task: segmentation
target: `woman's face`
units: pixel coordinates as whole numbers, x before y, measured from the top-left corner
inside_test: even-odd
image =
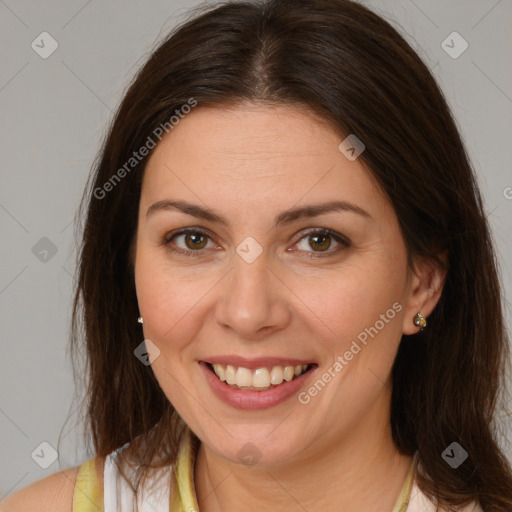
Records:
[[[184,420],[208,447],[232,462],[285,463],[316,454],[359,433],[381,432],[389,436],[390,372],[402,333],[418,332],[412,320],[422,306],[417,277],[409,273],[404,242],[392,207],[370,178],[359,159],[350,160],[338,148],[343,139],[312,115],[289,107],[243,106],[229,110],[198,107],[180,121],[156,148],[147,165],[143,181],[138,222],[135,269],[136,287],[144,334],[158,383]],[[214,374],[207,363],[221,364],[220,374],[241,386],[273,387],[265,391],[236,389]],[[290,366],[302,371],[306,364],[309,371],[291,380]],[[339,208],[322,208],[336,202]],[[170,202],[180,202],[181,208],[173,207]]]

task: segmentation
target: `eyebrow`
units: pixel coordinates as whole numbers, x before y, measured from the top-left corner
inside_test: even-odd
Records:
[[[311,218],[332,212],[349,212],[357,214],[368,219],[372,218],[370,214],[362,208],[352,203],[345,201],[333,201],[325,203],[309,205],[301,207],[292,208],[281,213],[275,218],[273,227],[289,224],[299,219],[307,218]],[[209,221],[223,225],[227,227],[229,223],[220,215],[210,208],[200,206],[180,200],[161,200],[151,205],[146,212],[146,218],[159,211],[179,211],[186,214]]]

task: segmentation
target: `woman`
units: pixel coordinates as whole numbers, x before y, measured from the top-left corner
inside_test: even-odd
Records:
[[[180,27],[151,56],[130,87],[116,115],[83,204],[87,210],[73,320],[73,348],[77,352],[82,318],[88,362],[88,417],[97,456],[82,465],[37,483],[12,497],[5,510],[31,510],[31,500],[47,503],[50,510],[157,510],[214,512],[224,510],[428,511],[433,510],[512,511],[512,470],[498,446],[492,424],[508,352],[494,253],[480,194],[466,152],[442,94],[425,65],[391,26],[362,5],[346,0],[269,0],[261,3],[229,2],[203,12]]]

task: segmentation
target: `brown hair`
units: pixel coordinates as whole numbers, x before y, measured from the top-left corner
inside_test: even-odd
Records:
[[[415,256],[428,256],[439,264],[438,251],[448,251],[447,277],[440,301],[430,317],[428,329],[413,337],[403,336],[393,369],[391,423],[394,440],[401,453],[412,454],[418,450],[420,463],[419,486],[438,503],[455,505],[476,499],[487,512],[512,510],[512,470],[498,446],[493,416],[501,405],[509,347],[503,320],[501,293],[492,241],[479,190],[462,141],[443,95],[427,67],[391,25],[362,5],[348,0],[270,0],[263,2],[227,2],[208,8],[183,23],[153,52],[128,89],[112,123],[80,206],[87,207],[73,311],[71,344],[75,362],[83,340],[87,364],[86,389],[87,419],[97,455],[104,456],[126,444],[140,467],[135,491],[150,464],[172,464],[185,425],[165,396],[152,371],[134,356],[134,349],[142,340],[134,282],[133,252],[142,179],[148,155],[112,186],[104,199],[97,191],[144,145],[155,129],[194,98],[198,105],[231,106],[245,101],[306,107],[346,135],[353,133],[367,145],[361,157],[393,205],[406,243],[410,263]],[[442,459],[441,452],[455,440],[470,454],[467,460],[455,470]]]

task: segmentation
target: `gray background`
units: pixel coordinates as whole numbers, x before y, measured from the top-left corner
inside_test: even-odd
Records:
[[[0,498],[60,469],[79,464],[93,455],[85,450],[77,413],[64,425],[68,412],[73,412],[73,381],[67,349],[75,259],[73,218],[89,171],[113,112],[132,76],[158,41],[199,2],[195,0],[165,1],[70,1],[0,0],[0,42],[2,65],[0,70],[1,154],[0,224],[2,232],[2,260],[0,276],[0,305],[2,332],[2,355],[0,361]],[[416,49],[436,75],[450,103],[476,169],[497,244],[508,303],[512,296],[512,188],[512,63],[509,52],[512,47],[512,0],[373,0],[365,3],[391,21]],[[58,42],[58,48],[47,60],[40,57],[30,45],[45,30]],[[470,44],[467,50],[455,60],[440,45],[455,30]],[[30,456],[37,447],[35,460],[50,461],[51,448],[38,446],[45,441],[55,448],[61,431],[63,436],[58,458],[45,470]],[[512,459],[511,443],[502,437],[500,441]],[[446,43],[460,49],[458,41]],[[512,325],[509,307],[508,325]]]

